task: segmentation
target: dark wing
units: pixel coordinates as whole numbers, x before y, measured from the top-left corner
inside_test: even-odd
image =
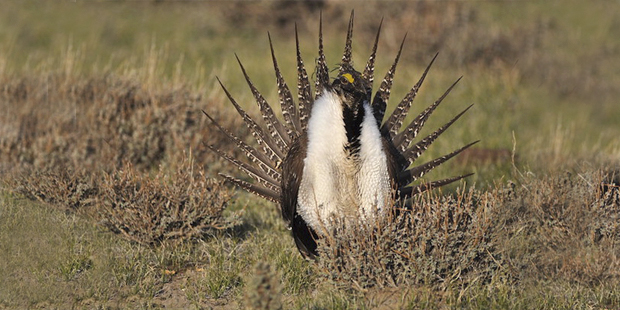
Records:
[[[315,232],[309,227],[300,215],[296,213],[298,193],[303,174],[304,160],[304,156],[307,150],[307,136],[303,133],[299,138],[295,139],[292,143],[288,153],[282,165],[281,202],[280,201],[282,215],[292,232],[297,247],[304,257],[309,257],[314,258],[317,254],[316,250],[317,246],[316,242],[317,236]]]
[[[290,228],[296,210],[297,198],[302,177],[303,172],[304,158],[305,151],[307,147],[307,136],[304,134],[293,141],[287,155],[282,164],[282,171],[281,188],[282,192],[281,199],[281,209],[282,215]]]

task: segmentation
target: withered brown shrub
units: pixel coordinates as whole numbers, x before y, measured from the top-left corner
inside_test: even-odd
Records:
[[[316,266],[322,277],[344,287],[352,287],[362,290],[372,287],[395,287],[427,285],[442,289],[452,286],[467,286],[495,280],[508,281],[543,281],[553,279],[590,285],[611,284],[620,285],[620,191],[612,176],[601,170],[587,170],[564,175],[553,175],[540,178],[531,175],[521,176],[518,183],[486,191],[472,189],[445,196],[434,194],[427,194],[414,198],[409,209],[378,224],[370,230],[337,230],[333,236],[319,240],[320,257]]]
[[[57,207],[72,211],[76,211],[96,205],[96,201],[99,193],[99,181],[97,176],[88,173],[83,170],[63,169],[46,169],[32,171],[28,170],[13,174],[5,179],[6,184],[15,191],[32,200],[38,200]]]
[[[364,230],[354,231],[341,229],[337,233],[337,237],[326,238],[320,242],[321,257],[318,264],[324,276],[333,281],[352,284],[359,289],[376,286],[381,287],[392,287],[407,286],[425,283],[433,285],[438,284],[445,286],[457,282],[483,281],[488,279],[498,267],[493,256],[496,246],[492,239],[495,227],[493,221],[495,208],[502,196],[497,192],[489,192],[483,193],[472,190],[467,192],[460,192],[454,196],[421,195],[413,199],[412,206],[376,225],[370,232]]]
[[[228,197],[228,190],[215,181],[206,178],[200,166],[211,168],[215,156],[204,146],[203,141],[215,144],[220,148],[227,149],[226,140],[219,135],[211,135],[201,109],[212,110],[220,101],[202,101],[201,96],[182,88],[153,90],[131,79],[108,75],[85,78],[62,74],[48,74],[38,76],[0,77],[0,105],[6,113],[0,119],[0,169],[2,180],[9,188],[31,199],[37,199],[66,210],[86,212],[115,231],[136,242],[151,244],[167,239],[190,239],[210,233],[229,224],[222,216]],[[235,122],[235,118],[217,117],[227,128],[240,128],[228,122]],[[148,174],[159,167],[159,172],[154,179]],[[191,152],[191,160],[187,160],[187,149]]]
[[[213,234],[217,230],[229,227],[237,222],[234,216],[224,218],[222,214],[230,197],[228,189],[223,186],[222,182],[206,177],[204,171],[198,168],[189,160],[184,160],[173,174],[161,169],[153,178],[147,173],[139,171],[129,164],[111,174],[96,173],[69,169],[49,169],[18,173],[5,178],[5,185],[29,199],[42,201],[54,207],[83,214],[92,217],[115,232],[121,234],[128,239],[143,244],[152,245],[165,240],[188,240]]]
[[[206,140],[228,150],[226,139],[219,135],[211,135],[206,119],[199,110],[207,109],[227,128],[240,128],[234,124],[237,118],[219,117],[219,102],[203,100],[201,96],[182,88],[178,89],[151,90],[131,79],[108,75],[98,77],[82,78],[60,74],[50,74],[36,77],[0,77],[0,105],[6,113],[2,117],[0,127],[0,162],[6,166],[41,169],[61,166],[102,170],[110,173],[128,161],[137,168],[147,170],[157,167],[165,161],[180,162],[184,151],[191,149],[194,159],[200,163],[212,162],[216,158],[202,143]]]
[[[179,168],[174,175],[167,175],[162,171],[152,178],[135,170],[131,165],[127,165],[123,168],[106,177],[101,186],[102,215],[104,223],[114,231],[122,234],[127,238],[142,244],[152,245],[167,240],[187,240],[213,234],[217,230],[228,228],[232,223],[222,216],[230,197],[221,182],[206,178],[203,171],[194,171],[193,163],[186,163]]]
[[[504,240],[503,248],[507,264],[519,278],[560,278],[585,284],[618,283],[620,279],[620,196],[617,186],[609,183],[613,178],[613,173],[605,170],[580,170],[574,172],[542,178],[528,177],[504,203],[502,222],[496,224],[505,227],[497,239]]]

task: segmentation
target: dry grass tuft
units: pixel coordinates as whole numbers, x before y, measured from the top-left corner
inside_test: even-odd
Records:
[[[339,230],[337,238],[328,238],[322,243],[319,267],[324,275],[331,280],[356,287],[363,290],[370,287],[397,287],[421,284],[437,285],[445,287],[454,283],[466,283],[488,279],[498,268],[496,260],[492,255],[495,251],[496,245],[492,239],[494,228],[493,224],[494,208],[500,198],[499,193],[483,193],[471,190],[467,192],[460,192],[453,196],[422,195],[414,198],[411,207],[373,227],[372,232]]]
[[[353,287],[363,292],[372,287],[395,287],[429,285],[441,291],[454,286],[464,288],[500,280],[517,283],[521,281],[544,281],[561,279],[586,285],[616,284],[620,279],[620,195],[613,178],[603,171],[590,171],[542,178],[523,176],[519,185],[511,184],[505,188],[498,187],[491,191],[459,191],[451,196],[423,195],[414,199],[410,208],[374,227],[371,232],[365,231],[338,230],[337,237],[326,238],[320,241],[321,258],[317,266],[323,277],[345,287]]]
[[[101,198],[103,205],[101,210],[105,225],[115,232],[120,233],[127,238],[139,243],[149,245],[157,244],[166,240],[187,240],[213,234],[213,231],[227,228],[232,224],[228,222],[221,216],[230,197],[221,182],[206,178],[203,171],[194,171],[193,163],[186,161],[175,174],[168,176],[161,169],[154,179],[139,173],[130,165],[107,176],[101,185]]]
[[[603,170],[571,173],[541,179],[530,177],[504,202],[502,223],[504,228],[498,239],[505,241],[504,248],[507,263],[519,278],[561,278],[579,283],[591,285],[609,282],[617,283],[620,278],[620,202],[618,188],[602,191],[614,176],[609,172]]]

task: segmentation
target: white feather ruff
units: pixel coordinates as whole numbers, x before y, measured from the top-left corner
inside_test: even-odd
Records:
[[[379,127],[377,125],[376,120],[368,103],[364,104],[365,113],[360,136],[360,168],[357,180],[361,198],[360,200],[361,216],[364,222],[369,222],[378,216],[382,216],[386,205],[389,201],[391,193],[391,184],[388,169],[386,153],[384,150]]]
[[[354,224],[369,223],[382,214],[391,192],[391,187],[388,172],[386,155],[383,149],[380,132],[369,105],[364,103],[365,115],[362,124],[360,139],[360,152],[357,158],[347,156],[345,147],[348,142],[344,125],[341,100],[336,94],[327,91],[314,102],[308,125],[308,142],[307,155],[304,161],[304,169],[299,191],[297,211],[311,228],[320,233],[333,227],[334,221],[349,225]]]

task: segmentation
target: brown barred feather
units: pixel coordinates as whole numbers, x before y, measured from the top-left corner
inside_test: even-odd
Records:
[[[403,47],[406,38],[406,34],[402,41],[396,57],[391,67],[386,74],[381,84],[379,89],[376,93],[374,98],[372,102],[373,109],[373,113],[377,122],[380,127],[382,122],[390,95],[393,79],[396,69]]]
[[[259,145],[262,146],[263,151],[267,157],[268,156],[270,161],[275,163],[275,166],[278,167],[285,156],[282,152],[276,145],[270,137],[266,135],[258,124],[241,108],[221,82],[218,77],[218,82],[225,92],[230,102],[231,102],[243,119],[251,133],[254,137]]]
[[[207,147],[218,155],[231,163],[240,170],[258,182],[265,187],[270,189],[278,193],[280,189],[280,181],[272,178],[263,172],[257,169],[252,166],[233,158],[229,156],[212,145],[207,145]]]
[[[404,152],[403,151],[403,155],[408,161],[407,167],[414,162],[423,152],[427,150],[430,145],[446,130],[457,120],[473,106],[472,104],[453,118],[448,122],[426,137],[415,144],[411,146]]]
[[[398,178],[398,182],[401,186],[405,186],[416,180],[424,175],[433,169],[442,164],[446,161],[457,155],[461,152],[475,144],[479,142],[479,140],[468,144],[459,149],[452,152],[448,154],[435,159],[423,164],[404,171],[399,174]]]
[[[376,52],[377,50],[380,33],[383,21],[382,17],[380,24],[379,24],[376,36],[372,50],[371,55],[370,55],[363,73],[363,78],[367,80],[370,85],[372,86],[374,79],[374,68],[376,56]]]
[[[318,49],[319,56],[317,60],[316,74],[315,89],[315,100],[320,96],[327,85],[329,85],[329,71],[326,64],[326,59],[324,53],[323,41],[322,28],[322,15],[321,13],[319,28],[319,51]]]
[[[286,153],[287,148],[291,141],[284,127],[275,115],[271,107],[264,98],[251,81],[237,55],[235,55],[246,81],[252,92],[259,107],[262,116],[265,122],[266,128],[282,153]]]
[[[414,186],[408,186],[404,187],[399,190],[399,196],[401,199],[405,199],[409,198],[426,191],[441,187],[470,176],[475,173],[470,173],[468,174],[462,175],[425,183]]]
[[[437,52],[431,61],[426,68],[424,72],[419,80],[411,89],[394,110],[388,119],[383,125],[381,129],[384,134],[388,132],[392,138],[398,133],[407,114],[420,88],[424,81],[427,74],[438,55]]]
[[[402,131],[396,135],[393,139],[393,143],[401,152],[405,151],[411,142],[417,135],[425,123],[432,113],[436,108],[451,91],[461,79],[463,77],[460,77],[445,91],[443,95],[439,98],[430,106],[421,113]]]
[[[342,58],[340,67],[340,71],[342,72],[344,67],[345,69],[347,66],[351,66],[352,54],[352,42],[353,28],[354,12],[352,9],[348,26],[347,34],[346,38],[345,47]]]
[[[301,128],[301,132],[305,132],[307,128],[307,124],[310,112],[312,108],[312,103],[311,88],[308,77],[300,51],[299,39],[298,36],[297,25],[295,24],[296,53],[297,59],[298,86],[297,84],[298,92],[299,116],[299,121]]]
[[[252,163],[258,165],[261,170],[274,179],[280,179],[280,172],[275,168],[275,164],[263,153],[250,146],[244,142],[224,128],[218,123],[208,114],[204,110],[202,111],[212,123],[214,125],[230,140],[236,144],[238,148],[243,150],[246,156],[250,159]]]
[[[224,178],[228,181],[235,184],[240,187],[249,192],[263,198],[275,203],[278,203],[280,199],[280,194],[270,189],[255,185],[239,179],[220,173],[217,174]]]
[[[275,74],[282,114],[284,119],[288,136],[291,141],[297,136],[297,132],[300,132],[301,128],[299,122],[299,118],[292,94],[282,75],[277,63],[270,34],[268,33],[269,42]]]

